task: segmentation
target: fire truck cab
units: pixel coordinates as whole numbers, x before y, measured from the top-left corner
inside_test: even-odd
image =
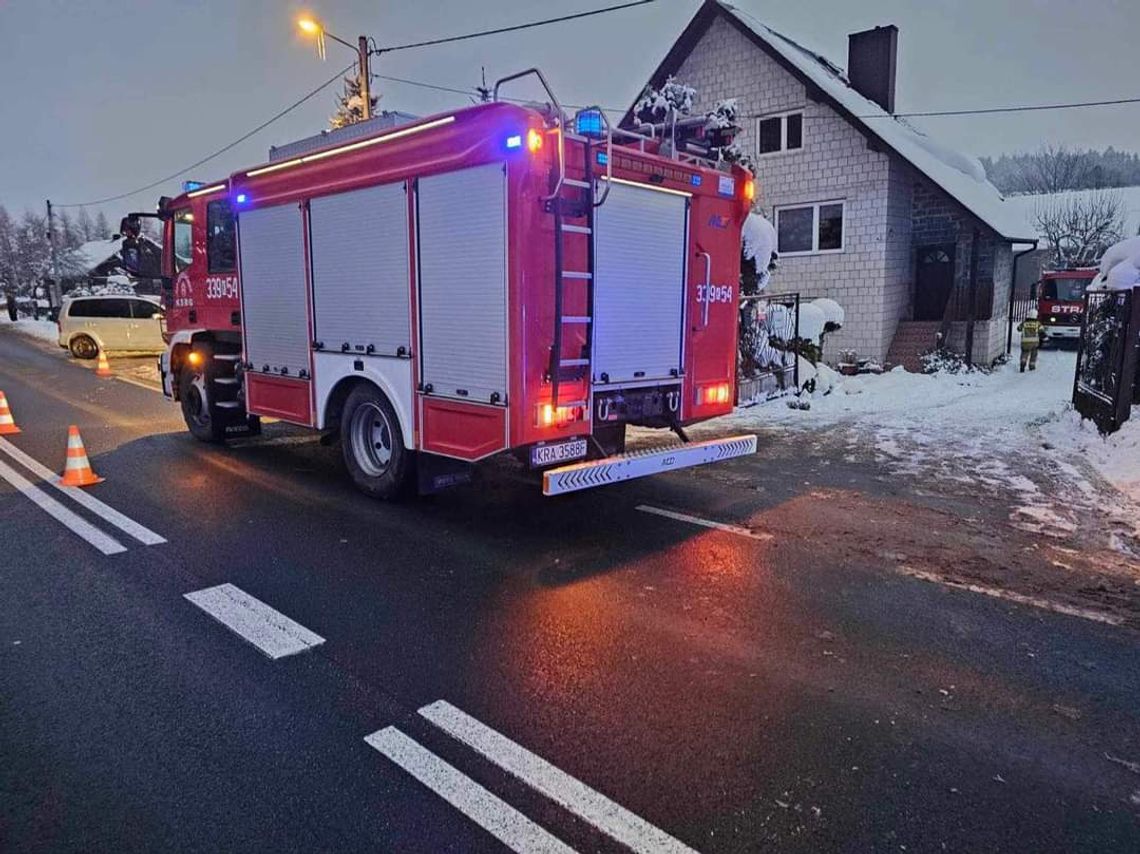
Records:
[[[1085,290],[1097,275],[1097,267],[1059,270],[1044,272],[1038,286],[1038,313],[1041,329],[1042,343],[1079,338],[1083,319]]]
[[[510,452],[542,475],[545,494],[557,494],[755,452],[755,435],[689,443],[684,426],[732,411],[735,395],[740,232],[755,189],[748,171],[662,153],[663,139],[612,129],[601,110],[584,110],[569,120],[537,69],[496,83],[496,100],[259,165],[159,203],[165,229],[164,278],[168,347],[159,363],[165,395],[180,402],[190,432],[208,442],[258,431],[261,417],[311,427],[342,443],[346,465],[358,487],[374,497],[394,498],[417,479],[422,492],[466,481],[475,462]],[[524,107],[497,101],[499,85],[531,73],[547,88],[550,105]],[[662,450],[624,454],[625,430],[630,424],[672,430],[682,441]]]

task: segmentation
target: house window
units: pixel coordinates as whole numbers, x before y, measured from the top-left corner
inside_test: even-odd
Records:
[[[793,112],[762,117],[757,120],[758,155],[774,154],[785,151],[800,150],[803,146],[803,112]]]
[[[845,203],[841,201],[829,201],[805,205],[779,207],[775,209],[778,251],[782,255],[799,255],[844,251],[844,221]]]

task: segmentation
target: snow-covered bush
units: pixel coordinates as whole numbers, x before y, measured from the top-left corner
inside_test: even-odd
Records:
[[[696,91],[693,87],[678,82],[671,74],[660,89],[647,86],[634,107],[634,115],[641,122],[653,123],[664,121],[673,112],[684,117],[691,113]]]
[[[770,221],[761,214],[753,211],[746,217],[742,230],[742,267],[750,264],[755,277],[752,288],[742,287],[741,293],[747,295],[758,293],[764,290],[769,283],[771,272],[776,269],[778,260],[776,232]]]
[[[1108,249],[1103,256],[1099,268],[1099,275],[1094,281],[1093,287],[1104,290],[1128,290],[1140,285],[1140,235],[1120,241]]]

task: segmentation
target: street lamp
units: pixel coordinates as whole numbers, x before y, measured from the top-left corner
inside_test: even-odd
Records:
[[[371,118],[370,75],[368,37],[359,35],[357,47],[328,31],[320,21],[309,15],[302,15],[297,22],[298,27],[304,34],[316,36],[318,54],[323,61],[325,57],[325,41],[326,36],[352,50],[358,55],[358,77],[361,95],[363,102],[362,112],[365,120]]]

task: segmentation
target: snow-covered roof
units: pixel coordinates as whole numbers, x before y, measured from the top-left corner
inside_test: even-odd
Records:
[[[1006,198],[1006,203],[1018,211],[1023,223],[1023,230],[1043,238],[1037,223],[1038,212],[1047,210],[1075,201],[1087,200],[1098,194],[1104,194],[1119,198],[1123,209],[1124,236],[1133,236],[1140,232],[1140,186],[1098,190],[1065,191],[1051,194],[1038,194],[1012,195]]]
[[[707,0],[691,24],[690,29],[704,16],[721,11],[746,30],[756,42],[766,47],[796,73],[819,89],[830,103],[851,122],[879,140],[1001,236],[1013,242],[1032,242],[1036,230],[1027,229],[1021,213],[1005,202],[997,189],[986,179],[983,167],[976,159],[941,145],[901,118],[894,116],[853,88],[843,69],[823,56],[765,25],[747,13],[721,0]],[[660,76],[677,69],[668,67],[672,61],[678,66],[683,57],[676,54],[676,45],[656,73]]]
[[[89,241],[84,243],[72,251],[71,255],[78,273],[86,274],[107,261],[119,257],[122,244],[121,240],[108,239]]]

